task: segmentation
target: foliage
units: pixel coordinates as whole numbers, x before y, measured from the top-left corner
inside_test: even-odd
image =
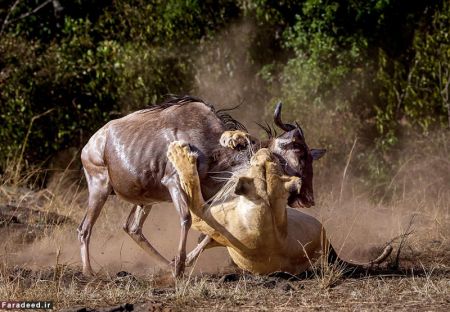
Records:
[[[417,132],[424,136],[450,126],[449,86],[450,76],[450,3],[440,0],[418,1],[397,0],[351,1],[316,0],[288,1],[254,0],[189,1],[93,0],[61,1],[62,11],[51,1],[35,12],[43,0],[9,0],[0,10],[0,19],[9,18],[0,36],[0,114],[2,121],[0,132],[0,167],[20,149],[32,118],[52,108],[50,113],[35,120],[25,153],[26,160],[35,163],[45,161],[59,150],[72,146],[81,147],[97,128],[109,120],[129,111],[153,104],[169,93],[187,93],[197,90],[196,78],[215,77],[224,90],[221,94],[239,93],[235,89],[240,87],[251,95],[250,102],[266,102],[269,91],[272,105],[280,97],[285,104],[284,117],[289,121],[298,120],[306,130],[310,143],[327,147],[329,151],[328,163],[343,165],[357,136],[358,145],[354,159],[357,169],[353,173],[360,176],[367,185],[386,185],[398,165],[394,160],[401,149],[403,138]],[[206,62],[209,71],[202,75],[196,67]],[[252,35],[240,34],[236,21],[244,21],[244,31]],[[217,87],[217,83],[203,83],[202,86]],[[261,78],[267,83],[262,87]]]
[[[14,156],[23,143],[27,129],[32,117],[52,108],[52,113],[36,121],[26,149],[26,159],[34,163],[45,161],[57,151],[72,146],[82,146],[93,131],[110,119],[128,111],[150,105],[169,93],[188,93],[193,87],[193,58],[199,41],[239,13],[234,2],[223,0],[220,4],[210,1],[158,1],[149,3],[145,1],[78,1],[62,3],[64,9],[57,18],[50,4],[25,18],[19,18],[39,5],[43,1],[19,1],[10,16],[11,23],[6,25],[5,31],[0,38],[1,101],[0,114],[2,121],[0,132],[0,163],[4,164],[6,159]],[[3,10],[0,14],[5,17],[7,13]]]
[[[329,151],[328,163],[343,164],[355,138],[359,138],[360,148],[356,156],[358,170],[354,173],[362,177],[367,185],[386,185],[397,166],[393,161],[401,136],[413,131],[430,131],[447,125],[448,99],[447,95],[449,38],[448,33],[450,15],[448,3],[433,1],[417,3],[384,0],[365,2],[343,1],[306,0],[299,4],[295,23],[286,26],[283,37],[284,46],[294,53],[283,68],[280,77],[280,92],[276,88],[273,96],[281,98],[306,129],[315,144],[325,144]],[[272,82],[271,72],[265,69],[261,72]],[[275,11],[266,10],[276,18],[282,10]],[[259,1],[264,6],[269,2]],[[287,2],[286,7],[293,5]]]

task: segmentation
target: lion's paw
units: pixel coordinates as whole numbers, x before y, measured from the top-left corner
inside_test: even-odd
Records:
[[[292,176],[290,177],[286,177],[285,188],[289,193],[293,194],[300,194],[301,189],[302,185],[302,179],[298,177]]]
[[[251,157],[250,164],[253,166],[261,166],[265,165],[266,162],[271,162],[272,160],[272,155],[269,149],[265,148],[263,148],[259,150]]]
[[[252,141],[252,137],[247,133],[240,130],[234,130],[230,131],[226,131],[221,135],[220,142],[221,146],[234,149],[239,148],[244,148]]]
[[[170,143],[167,152],[167,156],[170,161],[177,170],[179,172],[184,172],[191,173],[196,172],[196,164],[198,156],[195,152],[192,151],[188,143],[181,141],[175,141]]]

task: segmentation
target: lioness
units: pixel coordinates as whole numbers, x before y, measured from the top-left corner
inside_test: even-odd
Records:
[[[221,245],[226,247],[232,259],[241,269],[257,274],[267,274],[278,271],[282,271],[297,274],[307,269],[313,261],[323,254],[325,249],[330,247],[322,224],[315,218],[287,206],[289,194],[300,191],[302,179],[283,175],[279,165],[269,150],[264,148],[257,151],[251,159],[248,168],[235,174],[209,205],[205,202],[202,195],[197,168],[197,156],[185,142],[175,141],[170,144],[167,155],[179,175],[181,185],[187,196],[188,205],[193,216],[193,228],[211,237],[209,245],[201,244],[188,256],[188,262],[192,262],[195,258],[206,247]],[[381,263],[390,253],[392,249],[389,245],[380,257],[369,263]]]

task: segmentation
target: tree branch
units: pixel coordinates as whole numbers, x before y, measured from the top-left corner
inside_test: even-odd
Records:
[[[13,19],[7,23],[9,23],[14,22],[27,17],[35,13],[43,8],[48,4],[52,2],[52,0],[47,0],[47,1],[38,6],[34,9],[33,10],[28,12],[21,15],[17,18]]]
[[[0,30],[0,36],[2,35],[6,26],[9,22],[9,18],[10,16],[17,6],[19,4],[20,0],[16,0],[13,5],[12,5],[5,18],[3,22],[2,26]]]
[[[48,4],[52,2],[52,0],[48,0],[38,6],[32,10],[28,12],[23,14],[16,18],[11,20],[9,20],[10,15],[14,10],[20,1],[21,0],[16,0],[16,1],[11,8],[8,13],[3,23],[2,27],[0,31],[0,36],[2,35],[4,30],[7,25],[12,23],[13,22],[23,19],[33,14],[34,14],[43,8]]]
[[[443,104],[443,105],[447,107],[448,127],[450,130],[450,104],[449,97],[450,77],[450,65],[446,65],[448,66],[446,70],[445,71],[445,76],[442,72],[442,65],[439,61],[439,78],[440,92]],[[443,80],[446,79],[446,81],[444,85]]]

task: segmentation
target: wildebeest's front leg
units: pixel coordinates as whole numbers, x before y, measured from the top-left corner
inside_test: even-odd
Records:
[[[176,140],[169,145],[167,156],[177,172],[180,184],[186,196],[187,204],[194,217],[194,222],[200,222],[204,215],[205,202],[201,192],[201,188],[197,168],[197,155],[193,152],[191,150],[188,144]],[[204,249],[215,247],[221,245],[208,236],[205,236],[203,240],[199,243],[193,251],[191,251],[187,257],[186,265],[189,266],[195,261]]]
[[[184,273],[186,256],[186,244],[188,232],[192,224],[192,220],[186,196],[180,184],[180,180],[177,175],[173,175],[165,178],[162,182],[167,188],[170,194],[175,207],[179,213],[181,230],[180,234],[180,238],[178,250],[178,255],[174,258],[175,270],[175,276],[178,277]]]
[[[203,210],[205,203],[201,190],[200,180],[197,169],[197,155],[192,151],[187,143],[179,141],[174,141],[169,146],[167,156],[177,172],[177,176],[179,180],[179,184],[185,196],[186,202],[190,210],[198,217],[203,218]]]
[[[186,262],[186,266],[191,266],[204,250],[207,249],[215,247],[225,247],[213,240],[210,236],[206,235],[203,238],[193,250],[187,255]]]

